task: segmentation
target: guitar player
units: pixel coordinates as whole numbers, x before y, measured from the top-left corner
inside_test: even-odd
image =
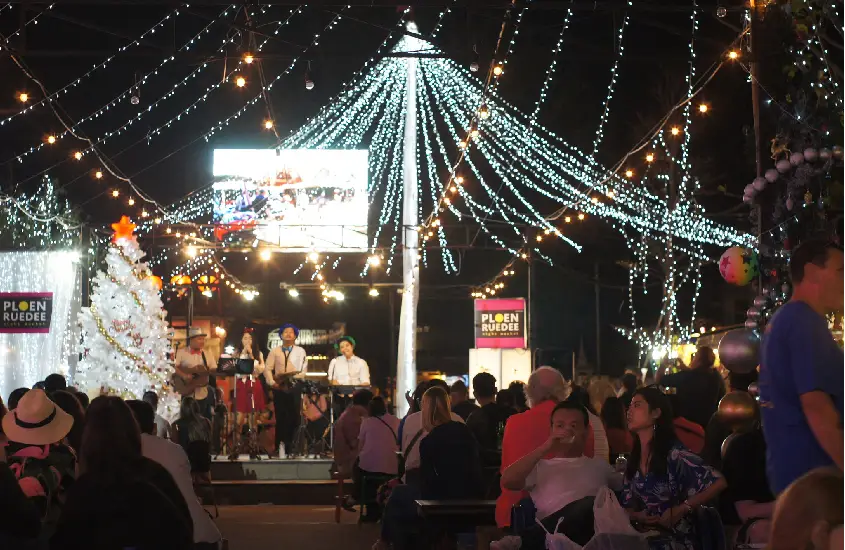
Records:
[[[298,328],[291,324],[285,324],[278,330],[283,344],[271,350],[265,362],[265,377],[272,390],[276,420],[275,443],[274,449],[278,451],[280,441],[285,443],[285,448],[289,453],[292,449],[293,440],[300,418],[299,411],[301,395],[293,383],[292,377],[307,371],[307,355],[303,347],[295,345],[299,332]]]
[[[181,377],[185,382],[184,387],[176,389],[184,397],[193,397],[199,403],[202,414],[211,421],[216,397],[209,390],[209,374],[212,369],[216,369],[216,365],[205,354],[203,350],[207,336],[199,327],[189,327],[188,332],[188,346],[177,351],[175,358],[175,367],[176,375]]]

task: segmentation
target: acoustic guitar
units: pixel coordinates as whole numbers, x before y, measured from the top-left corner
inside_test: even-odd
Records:
[[[191,395],[199,388],[206,387],[209,383],[210,378],[208,372],[204,373],[195,373],[186,377],[177,371],[175,371],[171,376],[170,382],[173,390],[183,396]]]

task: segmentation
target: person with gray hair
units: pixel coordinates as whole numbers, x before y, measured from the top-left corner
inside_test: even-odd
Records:
[[[569,387],[559,370],[549,366],[542,366],[532,372],[525,387],[525,392],[529,407],[527,411],[510,416],[506,425],[502,445],[501,472],[528,454],[533,452],[547,441],[552,412],[557,404],[566,400],[569,394]],[[503,488],[496,505],[496,519],[498,527],[503,528],[510,526],[510,509],[520,500],[528,496],[528,492],[507,490]],[[592,430],[588,430],[584,455],[592,458],[594,454],[594,439]]]
[[[566,400],[569,394],[570,389],[561,373],[552,367],[548,366],[541,366],[532,373],[529,377],[528,382],[524,389],[529,409],[544,401],[551,400],[557,403]]]

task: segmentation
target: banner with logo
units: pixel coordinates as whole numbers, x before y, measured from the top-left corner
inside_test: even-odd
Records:
[[[49,333],[51,322],[53,306],[53,292],[7,292],[0,294],[0,333]]]
[[[526,348],[526,315],[525,300],[521,298],[513,299],[495,299],[475,300],[474,304],[475,312],[475,348],[508,348]]]

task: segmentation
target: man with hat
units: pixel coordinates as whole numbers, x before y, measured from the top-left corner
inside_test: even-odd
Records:
[[[291,378],[307,371],[307,355],[305,349],[295,344],[300,329],[289,323],[284,325],[278,330],[283,344],[271,350],[265,362],[265,379],[272,389],[276,419],[275,442],[275,449],[279,448],[280,442],[284,442],[286,450],[292,449],[294,435],[300,421],[298,409],[300,397],[291,382]]]
[[[182,393],[182,397],[192,397],[198,401],[202,415],[211,420],[215,401],[215,397],[208,388],[210,370],[216,369],[216,365],[205,356],[204,349],[207,335],[199,327],[189,327],[187,336],[188,346],[177,350],[175,358],[175,368],[177,375],[197,386],[185,393]]]

